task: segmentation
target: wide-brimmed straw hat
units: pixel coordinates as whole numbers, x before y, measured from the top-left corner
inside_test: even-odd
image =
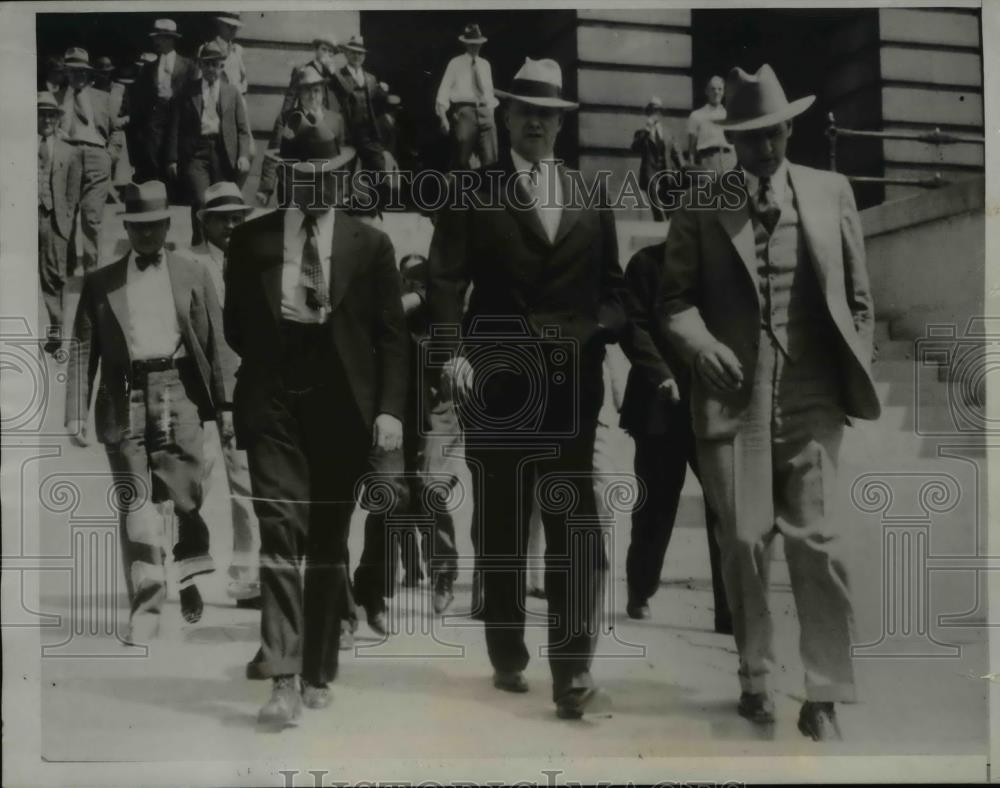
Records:
[[[66,52],[63,58],[63,64],[65,69],[70,70],[72,69],[94,71],[90,62],[89,53],[85,49],[78,47],[71,47]]]
[[[155,222],[170,218],[166,187],[163,182],[150,180],[141,184],[129,183],[123,188],[123,194],[125,209],[123,220],[127,222]]]
[[[364,40],[362,36],[354,33],[349,39],[341,48],[346,51],[351,51],[363,54],[367,52],[364,44]]]
[[[213,184],[206,189],[203,195],[203,204],[196,214],[200,220],[207,213],[227,213],[237,211],[250,212],[253,208],[244,202],[241,191],[235,183],[222,181]]]
[[[726,119],[713,122],[726,131],[744,131],[770,127],[791,119],[808,109],[816,99],[813,94],[789,102],[775,73],[769,65],[765,64],[754,74],[749,74],[739,67],[733,68],[728,77],[726,85]]]
[[[510,100],[515,100],[528,104],[544,107],[566,109],[577,109],[579,105],[562,97],[562,75],[560,66],[555,60],[549,59],[534,60],[526,57],[525,62],[515,76],[508,91],[494,90],[497,96]]]
[[[217,20],[234,27],[241,27],[243,23],[240,18],[240,12],[218,12],[216,16]]]
[[[37,95],[36,107],[38,111],[54,112],[59,113],[63,113],[63,108],[58,103],[50,91],[40,91]]]

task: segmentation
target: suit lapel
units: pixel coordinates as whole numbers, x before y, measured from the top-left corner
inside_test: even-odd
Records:
[[[508,152],[499,163],[499,168],[503,170],[503,177],[500,182],[499,200],[513,217],[524,229],[546,245],[550,244],[549,239],[536,209],[531,206],[532,198],[523,183],[523,177],[518,174]]]
[[[131,252],[112,265],[108,273],[107,300],[122,332],[123,336],[127,336],[129,321],[129,315],[126,297],[127,263]],[[127,351],[128,345],[127,338],[125,343]]]
[[[579,220],[583,209],[576,199],[570,199],[575,197],[571,180],[568,173],[561,164],[558,168],[558,175],[561,184],[563,205],[559,224],[553,242],[554,246],[561,243]]]
[[[257,252],[262,263],[260,273],[263,292],[273,317],[277,321],[281,320],[282,272],[284,261],[284,210],[279,209],[268,215],[262,221],[262,225]]]
[[[196,117],[200,119],[202,114],[203,104],[202,92],[203,88],[203,81],[199,79],[196,82],[192,83],[191,100],[196,112]]]
[[[175,310],[182,339],[190,339],[191,325],[190,319],[192,283],[186,275],[178,259],[172,254],[165,252],[166,258],[166,264],[172,291]]]
[[[330,285],[331,293],[331,312],[337,309],[347,291],[347,287],[361,256],[357,251],[357,245],[358,229],[356,224],[340,211],[336,210],[334,216],[334,227],[331,251],[330,276],[332,281]]]
[[[794,193],[799,220],[808,251],[821,287],[826,293],[830,259],[835,259],[835,244],[839,244],[839,227],[830,227],[831,218],[839,223],[839,211],[823,210],[823,206],[828,206],[829,202],[817,187],[817,181],[806,171],[796,165],[789,164],[788,175]]]
[[[717,213],[718,220],[729,237],[752,279],[756,278],[756,259],[755,242],[753,228],[749,213],[748,204],[745,199],[738,208],[732,210],[724,208],[720,209]]]

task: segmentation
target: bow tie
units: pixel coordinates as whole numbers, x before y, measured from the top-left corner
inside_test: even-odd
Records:
[[[143,271],[150,265],[158,265],[161,259],[161,255],[159,253],[147,254],[149,255],[136,254],[135,259],[136,265],[139,270]]]

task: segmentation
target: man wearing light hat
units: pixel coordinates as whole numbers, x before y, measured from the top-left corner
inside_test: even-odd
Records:
[[[773,70],[765,64],[755,75],[733,68],[727,84],[728,118],[719,122],[736,151],[743,202],[734,210],[726,193],[716,210],[686,206],[674,214],[668,236],[658,307],[661,330],[694,372],[691,393],[693,426],[702,483],[718,519],[721,563],[739,653],[740,715],[760,725],[775,722],[768,676],[774,661],[767,583],[769,551],[775,535],[781,532],[801,630],[800,651],[805,670],[805,698],[798,721],[800,732],[818,741],[841,737],[833,704],[855,701],[855,683],[851,654],[852,611],[842,542],[845,524],[837,517],[836,470],[846,417],[876,419],[881,409],[870,372],[874,319],[861,226],[850,184],[844,176],[788,163],[785,154],[794,118],[814,103],[812,95],[789,103]]]
[[[82,158],[79,150],[61,138],[56,133],[63,110],[52,95],[46,91],[38,93],[37,104],[39,138],[38,171],[38,261],[41,292],[48,317],[44,350],[53,354],[61,347],[63,318],[62,296],[67,274],[67,258],[74,218],[80,198]]]
[[[285,146],[279,209],[243,224],[232,235],[226,260],[225,339],[242,360],[233,400],[237,442],[248,454],[255,509],[260,525],[261,649],[247,667],[248,678],[272,678],[272,696],[257,717],[262,724],[279,728],[295,724],[303,706],[318,710],[331,704],[329,684],[337,675],[339,642],[347,588],[347,536],[359,482],[378,460],[400,451],[407,385],[408,339],[394,254],[389,237],[347,215],[338,205],[336,187],[345,178],[354,156],[326,126],[303,122]],[[384,545],[371,547],[384,559]]]
[[[655,96],[650,99],[645,108],[647,119],[645,126],[635,132],[631,148],[632,152],[640,155],[639,185],[647,194],[654,220],[660,223],[664,218],[665,194],[671,185],[671,172],[679,174],[683,169],[683,160],[674,143],[672,135],[662,124],[664,106],[661,99]],[[680,188],[680,180],[678,176],[673,181],[675,188]]]
[[[465,433],[465,449],[474,478],[474,541],[483,589],[486,640],[497,689],[514,693],[529,690],[523,674],[530,656],[525,641],[524,571],[532,499],[553,503],[541,506],[547,557],[546,592],[551,620],[548,651],[557,716],[579,719],[597,694],[590,670],[600,627],[600,599],[606,563],[593,486],[594,450],[598,415],[602,405],[605,344],[615,341],[625,324],[624,288],[612,211],[583,204],[579,180],[555,159],[554,148],[565,112],[579,105],[562,97],[562,72],[555,60],[526,60],[509,89],[496,94],[509,102],[504,111],[512,146],[498,162],[497,177],[485,177],[479,195],[487,209],[473,209],[467,200],[440,211],[430,249],[427,300],[431,328],[439,331],[434,343],[453,355],[442,373],[441,387],[453,390]],[[508,363],[517,345],[545,354],[541,379]],[[498,431],[490,427],[518,413],[533,414],[527,428]],[[556,498],[576,502],[571,513],[558,505]],[[445,329],[460,331],[454,341],[439,336]],[[464,310],[465,293],[471,284],[472,293]]]
[[[91,271],[99,265],[100,232],[111,181],[111,158],[108,147],[114,127],[109,94],[91,87],[92,69],[87,51],[74,46],[65,52],[64,63],[69,79],[69,85],[64,98],[61,128],[64,139],[79,149],[82,163],[82,183],[79,207],[80,227],[83,237],[83,271]]]
[[[468,24],[458,38],[465,48],[465,53],[454,57],[447,66],[436,96],[436,110],[444,134],[452,133],[454,147],[450,166],[454,169],[469,169],[471,157],[474,153],[481,167],[493,165],[497,157],[497,137],[494,114],[499,102],[494,93],[490,62],[480,56],[481,46],[488,41],[477,24]]]
[[[74,445],[89,445],[87,421],[96,373],[101,371],[94,412],[97,438],[104,445],[119,495],[122,552],[131,608],[127,643],[143,643],[156,634],[166,590],[162,545],[162,524],[150,504],[171,501],[178,521],[179,539],[172,549],[181,587],[181,613],[189,624],[199,621],[204,606],[193,578],[215,570],[209,551],[209,531],[199,512],[203,498],[203,421],[227,418],[219,410],[230,398],[219,362],[222,356],[221,310],[208,271],[201,265],[169,252],[163,247],[171,223],[165,186],[160,181],[151,181],[125,189],[125,227],[131,247],[123,258],[85,276],[74,325],[74,342],[70,353],[65,424]]]
[[[225,56],[222,69],[222,79],[236,88],[243,97],[247,93],[248,85],[246,70],[243,59],[243,50],[240,44],[234,41],[239,29],[243,24],[239,12],[219,12],[215,19],[217,35],[214,41],[219,47]]]
[[[192,224],[192,246],[201,243],[201,231],[197,216],[205,191],[210,185],[223,181],[232,181],[242,185],[250,169],[251,135],[244,101],[235,86],[222,82],[221,75],[225,55],[214,41],[201,46],[198,59],[201,77],[188,83],[174,102],[166,148],[166,159],[171,177],[178,179],[191,206]]]
[[[138,81],[135,93],[137,101],[133,102],[133,110],[142,121],[142,134],[145,152],[135,164],[135,182],[141,182],[152,179],[168,182],[167,175],[166,145],[170,121],[170,108],[172,100],[196,74],[196,67],[192,60],[176,51],[176,42],[180,37],[175,20],[164,18],[155,20],[153,28],[148,35],[155,53],[155,59],[146,63]]]
[[[313,40],[314,54],[311,60],[293,67],[281,108],[275,122],[269,147],[273,149],[279,147],[284,127],[283,122],[287,115],[298,105],[300,92],[299,85],[303,75],[309,75],[311,81],[315,78],[311,71],[319,75],[322,88],[322,104],[324,108],[340,112],[339,102],[330,83],[335,69],[334,59],[339,49],[336,39],[333,35],[319,35]]]

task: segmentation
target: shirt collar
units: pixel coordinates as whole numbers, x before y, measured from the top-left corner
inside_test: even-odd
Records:
[[[303,223],[307,215],[298,208],[288,207],[285,213],[285,230],[294,233],[303,233]],[[316,218],[317,234],[322,235],[328,230],[332,230],[335,214],[335,210],[331,208],[327,211]]]
[[[511,155],[515,170],[520,173],[522,172],[529,173],[533,168],[533,164],[511,148]],[[553,166],[555,161],[553,154],[544,157],[538,162],[540,166]]]
[[[788,162],[786,158],[781,163],[775,172],[771,177],[771,184],[775,201],[780,205],[784,198],[788,177]],[[759,188],[759,177],[743,169],[744,176],[747,188],[748,194],[752,197],[756,194]]]

